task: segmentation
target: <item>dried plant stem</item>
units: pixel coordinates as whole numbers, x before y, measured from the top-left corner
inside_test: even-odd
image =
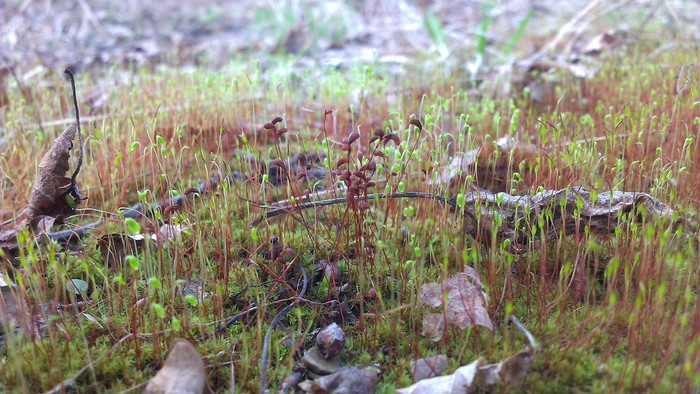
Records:
[[[75,185],[77,176],[79,174],[83,161],[83,142],[80,119],[79,106],[78,108],[77,96],[74,78],[73,73],[69,69],[65,69],[64,72],[68,77],[71,85],[72,90],[73,100],[75,110],[76,124],[79,143],[79,157],[77,166],[71,178],[73,185]]]
[[[349,202],[347,198],[343,197],[319,201],[314,201],[280,208],[272,209],[262,214],[250,223],[250,227],[254,227],[264,220],[277,216],[302,210],[312,208],[317,208],[345,203]],[[377,193],[354,197],[356,202],[363,201],[369,201],[377,199],[406,198],[414,198],[433,199],[448,204],[452,209],[456,208],[456,201],[452,199],[430,193],[416,192],[398,192],[394,193]]]

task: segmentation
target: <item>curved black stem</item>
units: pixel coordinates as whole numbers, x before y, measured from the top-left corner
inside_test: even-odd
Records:
[[[73,186],[75,185],[77,176],[79,174],[83,161],[83,142],[81,128],[79,109],[77,100],[77,96],[74,78],[73,73],[69,69],[65,69],[64,72],[68,77],[71,84],[72,89],[73,101],[75,110],[76,122],[79,144],[79,148],[80,152],[77,166],[71,178]]]
[[[261,376],[260,393],[264,394],[266,389],[267,381],[268,355],[269,354],[270,338],[272,331],[275,327],[282,319],[287,314],[297,305],[304,296],[307,290],[309,279],[306,271],[302,263],[298,263],[303,276],[303,283],[302,290],[292,303],[288,305],[279,312],[272,321],[265,335],[261,361]]]

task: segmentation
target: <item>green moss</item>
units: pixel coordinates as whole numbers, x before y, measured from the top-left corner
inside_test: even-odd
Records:
[[[608,237],[593,238],[583,226],[582,241],[568,234],[522,255],[509,254],[499,244],[490,249],[461,233],[462,219],[433,202],[412,200],[372,201],[368,210],[359,213],[343,205],[304,212],[304,221],[287,214],[250,230],[248,222],[262,210],[244,199],[266,202],[267,198],[285,198],[300,185],[277,187],[252,181],[220,188],[195,199],[175,219],[190,228],[192,235],[166,245],[151,244],[138,254],[139,270],[116,272],[107,267],[94,239],[99,235],[125,232],[119,218],[88,238],[84,252],[58,255],[56,246],[28,243],[21,251],[20,287],[29,300],[71,301],[64,284],[75,278],[86,280],[94,296],[83,311],[98,320],[98,325],[72,310],[49,319],[49,336],[32,342],[28,337],[11,337],[1,362],[0,387],[42,393],[93,361],[94,367],[81,375],[74,391],[115,392],[146,382],[160,365],[172,340],[181,336],[197,342],[200,353],[208,356],[210,382],[226,390],[234,363],[238,391],[258,391],[262,342],[272,318],[297,295],[296,270],[301,263],[311,275],[314,260],[353,254],[341,261],[348,288],[339,294],[327,281],[309,288],[305,298],[272,335],[269,376],[273,386],[290,373],[296,360],[294,350],[285,346],[287,336],[303,349],[314,343],[309,333],[332,320],[344,321],[349,340],[342,358],[345,365],[379,365],[382,370],[379,393],[411,384],[410,361],[440,353],[449,356],[451,370],[480,358],[496,363],[526,347],[526,339],[506,319],[516,315],[543,345],[521,387],[495,389],[499,392],[544,392],[690,391],[697,386],[700,367],[694,341],[699,272],[696,247],[684,235],[667,229],[668,222],[624,225]],[[397,149],[391,142],[379,150],[387,156],[373,179],[388,179],[386,190],[401,187],[413,191],[438,189],[425,184],[433,165],[442,166],[458,155],[508,136],[537,143],[539,149],[532,161],[504,169],[505,189],[529,194],[538,189],[582,185],[592,189],[650,190],[687,218],[695,215],[696,128],[684,128],[675,153],[663,150],[662,139],[655,133],[671,123],[692,125],[696,114],[697,88],[679,100],[669,92],[677,70],[638,62],[643,51],[628,58],[612,58],[596,77],[583,84],[560,75],[555,103],[535,103],[529,96],[473,99],[454,78],[435,77],[430,94],[406,94],[389,103],[387,92],[404,84],[412,91],[419,91],[413,78],[395,79],[380,66],[361,67],[345,72],[329,71],[320,79],[314,71],[262,73],[260,65],[237,65],[218,73],[200,70],[188,76],[144,72],[133,91],[115,91],[113,107],[136,113],[143,107],[176,108],[180,97],[190,97],[197,109],[134,117],[138,129],[117,119],[106,121],[92,141],[96,165],[84,173],[86,185],[104,184],[99,209],[115,213],[120,205],[137,202],[139,190],[150,203],[212,177],[217,170],[241,170],[245,165],[230,158],[246,122],[247,149],[266,160],[302,151],[329,150],[332,170],[343,153],[324,140],[323,113],[296,114],[290,103],[312,104],[333,107],[338,141],[359,127],[365,145],[370,126],[397,133],[404,142]],[[432,342],[422,336],[421,285],[440,281],[462,270],[466,263],[480,272],[495,330],[449,328],[441,342]],[[255,127],[281,112],[290,131],[277,147]],[[262,257],[273,235],[292,251],[283,263]],[[261,309],[215,335],[225,320],[255,305]],[[203,281],[193,306],[185,298],[182,288],[187,281]],[[661,54],[659,63],[686,64],[695,54]],[[123,342],[112,354],[97,362],[119,339],[136,331],[144,337]],[[366,92],[362,106],[354,103],[350,114],[348,100],[357,89]],[[139,222],[144,232],[154,232],[160,223],[150,217]],[[425,123],[420,136],[406,124],[412,115]],[[498,159],[488,158],[476,177],[497,169]],[[234,97],[254,97],[235,103],[238,112],[230,115]],[[553,212],[544,212],[542,223],[555,220]],[[174,317],[181,322],[180,331],[170,331]],[[153,309],[155,302],[167,313],[162,318]],[[111,158],[107,172],[99,155]],[[17,117],[25,109],[11,109],[9,117]],[[119,167],[113,165],[115,151],[121,156]],[[453,191],[463,193],[471,190],[458,185]],[[537,222],[522,225],[540,231]],[[163,155],[156,134],[167,148]],[[530,170],[536,179],[525,179]]]

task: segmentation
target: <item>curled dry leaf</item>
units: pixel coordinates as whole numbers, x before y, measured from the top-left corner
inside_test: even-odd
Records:
[[[164,244],[165,244],[171,241],[177,241],[182,239],[183,233],[189,231],[189,228],[185,227],[181,225],[175,225],[166,223],[162,225],[159,229],[158,233],[151,235],[151,238]]]
[[[451,375],[436,377],[422,380],[408,387],[396,391],[400,394],[462,394],[470,392],[474,387],[479,365],[483,362],[480,358],[468,365],[459,368]]]
[[[453,374],[421,380],[411,386],[397,390],[397,394],[461,394],[471,392],[478,386],[483,388],[498,384],[509,386],[521,385],[533,359],[534,353],[529,347],[519,353],[498,363],[485,365],[483,360],[479,359],[465,366],[458,368]]]
[[[207,381],[207,377],[204,364],[200,356],[192,344],[185,340],[179,339],[174,342],[164,365],[161,369],[149,382],[144,392],[146,394],[200,394],[208,392]]]
[[[432,378],[440,375],[448,369],[448,360],[446,356],[442,355],[437,355],[432,357],[424,358],[417,360],[411,362],[411,366],[413,378],[413,382],[417,382],[426,379]]]
[[[67,199],[69,190],[68,189],[72,184],[72,179],[66,176],[69,166],[70,151],[73,146],[73,141],[78,130],[75,125],[71,125],[55,139],[50,149],[44,156],[40,164],[36,179],[34,183],[27,211],[27,215],[30,222],[41,215],[53,217],[60,215],[68,216],[73,214],[75,206],[69,203]]]
[[[476,272],[468,266],[468,271],[460,273],[441,283],[423,284],[420,301],[425,305],[433,308],[444,306],[444,313],[427,313],[423,320],[423,334],[430,337],[434,341],[439,341],[442,337],[445,328],[450,325],[463,329],[476,325],[480,325],[493,331],[493,324],[486,309],[486,298]]]
[[[534,351],[529,347],[519,353],[495,364],[482,365],[478,369],[478,378],[480,382],[486,385],[492,385],[498,383],[515,386],[522,384],[523,380],[529,369],[533,361]]]
[[[371,394],[376,392],[378,381],[378,371],[373,368],[367,368],[363,369],[352,367],[345,367],[334,373],[315,380],[308,380],[299,384],[299,386],[304,393],[323,394],[338,393],[351,394]]]

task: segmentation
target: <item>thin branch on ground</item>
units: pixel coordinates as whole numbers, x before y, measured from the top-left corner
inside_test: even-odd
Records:
[[[309,278],[305,269],[304,268],[302,263],[298,263],[303,276],[303,284],[302,289],[298,296],[294,300],[293,302],[281,310],[275,317],[270,324],[266,333],[263,346],[261,364],[261,376],[260,393],[264,394],[266,389],[267,382],[268,357],[269,353],[270,339],[272,331],[280,322],[303,298],[308,288]]]

